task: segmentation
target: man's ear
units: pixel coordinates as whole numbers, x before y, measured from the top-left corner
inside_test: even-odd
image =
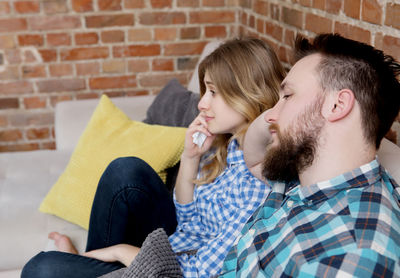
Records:
[[[343,89],[337,92],[336,92],[332,102],[330,105],[331,105],[329,112],[328,120],[332,122],[343,119],[345,117],[351,112],[354,106],[355,100],[354,93],[349,89]]]

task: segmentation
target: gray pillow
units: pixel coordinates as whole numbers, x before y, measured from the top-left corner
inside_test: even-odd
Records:
[[[160,92],[147,110],[146,118],[143,122],[150,124],[154,124],[171,126],[186,127],[192,122],[199,112],[197,106],[199,99],[199,94],[191,92],[182,86],[177,79],[172,79],[167,84]]]

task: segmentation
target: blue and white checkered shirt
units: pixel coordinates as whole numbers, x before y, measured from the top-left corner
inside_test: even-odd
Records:
[[[400,229],[399,186],[379,164],[377,160],[373,161],[359,168],[330,180],[305,187],[297,186],[284,194],[282,188],[274,188],[264,204],[258,209],[245,226],[240,237],[227,256],[222,271],[224,277],[400,277]]]
[[[253,213],[264,201],[270,192],[272,187],[260,181],[251,174],[245,164],[242,152],[239,148],[237,141],[233,140],[228,146],[227,167],[212,183],[195,187],[193,203],[181,205],[175,200],[178,224],[176,232],[169,237],[172,248],[177,255],[184,277],[210,277],[218,274],[226,255],[240,233],[242,228]],[[197,250],[195,254],[184,253],[179,255],[179,253],[191,250]]]

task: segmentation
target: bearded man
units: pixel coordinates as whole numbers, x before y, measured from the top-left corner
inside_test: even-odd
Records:
[[[400,277],[400,188],[390,175],[379,163],[376,154],[382,139],[388,131],[399,112],[400,102],[400,85],[397,77],[400,72],[400,65],[390,57],[368,45],[341,37],[335,34],[320,34],[311,43],[306,39],[298,37],[295,44],[295,55],[297,61],[281,84],[280,99],[276,105],[253,122],[247,134],[258,134],[253,141],[245,140],[244,145],[245,160],[252,173],[259,178],[280,181],[276,183],[271,194],[249,220],[236,244],[230,251],[224,263],[221,277]],[[266,131],[265,125],[269,126],[270,136]]]

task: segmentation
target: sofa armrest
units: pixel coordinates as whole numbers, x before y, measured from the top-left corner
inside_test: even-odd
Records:
[[[68,101],[58,103],[55,110],[55,128],[56,146],[57,150],[69,151],[72,152],[78,142],[81,135],[89,121],[100,99],[88,99],[90,100]],[[141,121],[145,118],[147,109],[155,98],[152,94],[147,96],[129,97],[125,97],[111,98],[112,102],[124,112],[127,116],[133,120]]]

